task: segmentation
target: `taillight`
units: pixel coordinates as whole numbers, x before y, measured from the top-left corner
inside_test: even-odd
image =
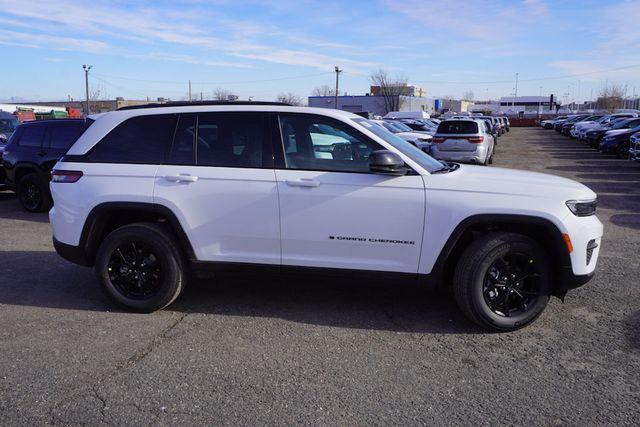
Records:
[[[433,137],[432,142],[435,143],[443,143],[445,140],[445,138],[443,137]]]
[[[482,136],[479,136],[475,137],[470,137],[466,139],[471,143],[472,143],[476,144],[481,143],[484,141],[484,137]]]
[[[51,173],[52,178],[52,182],[65,183],[74,183],[78,181],[84,174],[80,171],[57,170],[53,170]]]

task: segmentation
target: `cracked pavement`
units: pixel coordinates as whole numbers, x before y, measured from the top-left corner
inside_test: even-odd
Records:
[[[449,298],[426,289],[383,283],[352,283],[317,279],[269,281],[232,278],[194,284],[167,310],[148,315],[123,312],[101,293],[91,270],[68,263],[54,253],[46,215],[23,213],[13,195],[0,191],[0,419],[3,424],[107,425],[126,424],[341,424],[465,424],[504,425],[595,424],[638,425],[640,421],[640,257],[640,165],[603,156],[550,130],[516,128],[500,140],[494,166],[527,169],[556,174],[579,180],[600,194],[599,216],[606,228],[596,279],[568,295],[565,304],[554,298],[541,318],[528,328],[511,334],[486,334],[466,321]]]

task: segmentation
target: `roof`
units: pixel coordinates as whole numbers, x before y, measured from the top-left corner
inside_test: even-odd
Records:
[[[278,102],[250,101],[178,101],[180,102],[157,103],[152,103],[136,105],[131,105],[118,108],[117,110],[131,110],[138,109],[159,108],[170,107],[193,106],[213,106],[236,105],[258,105],[281,106],[290,106],[290,104]]]

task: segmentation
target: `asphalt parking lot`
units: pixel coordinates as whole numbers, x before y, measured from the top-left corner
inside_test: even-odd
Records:
[[[320,280],[271,282],[227,279],[217,283],[195,283],[170,309],[149,315],[121,312],[100,290],[91,270],[67,263],[54,253],[46,214],[23,213],[13,195],[0,192],[0,424],[28,424],[312,424],[353,425],[372,424],[504,424],[639,425],[640,416],[640,164],[604,156],[575,141],[538,128],[515,128],[500,140],[493,167],[521,168],[560,175],[581,181],[599,194],[599,217],[606,226],[596,279],[568,295],[564,304],[554,298],[541,318],[528,328],[511,334],[488,334],[476,328],[459,313],[452,300],[426,289],[386,284],[324,282]]]

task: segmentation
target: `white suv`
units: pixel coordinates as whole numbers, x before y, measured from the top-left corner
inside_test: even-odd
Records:
[[[101,285],[118,302],[135,311],[153,311],[167,306],[179,296],[191,272],[254,271],[284,272],[299,268],[308,272],[369,273],[392,280],[407,279],[452,288],[460,308],[471,320],[488,329],[507,331],[529,324],[543,311],[551,295],[563,297],[567,290],[585,283],[593,276],[603,229],[595,215],[596,195],[586,187],[568,179],[542,174],[439,162],[403,140],[359,116],[338,110],[291,107],[279,103],[178,104],[124,109],[94,116],[92,123],[52,171],[51,191],[56,205],[50,212],[55,248],[66,259],[85,266],[94,266]]]

